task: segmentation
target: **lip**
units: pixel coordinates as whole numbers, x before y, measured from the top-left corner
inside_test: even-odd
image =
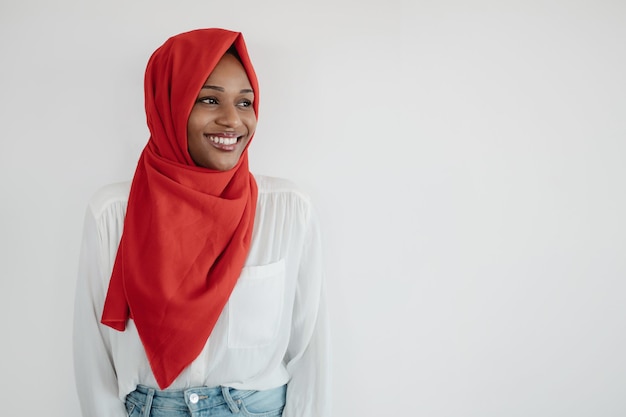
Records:
[[[209,133],[204,135],[205,138],[211,146],[217,149],[228,152],[236,150],[236,149],[244,135],[239,135],[235,133]],[[238,140],[232,144],[217,143],[211,138],[215,138],[231,140],[235,138]]]

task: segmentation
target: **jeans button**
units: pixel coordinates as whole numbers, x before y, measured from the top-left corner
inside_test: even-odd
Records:
[[[199,399],[199,397],[196,393],[192,393],[189,397],[190,402],[193,404],[194,404],[198,403]]]

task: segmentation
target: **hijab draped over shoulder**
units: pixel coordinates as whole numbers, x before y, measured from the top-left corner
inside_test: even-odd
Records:
[[[153,53],[148,63],[145,76],[145,104],[150,137],[139,159],[131,186],[123,233],[114,264],[101,322],[117,330],[124,331],[129,317],[134,321],[155,377],[161,389],[168,387],[176,378],[201,352],[239,277],[250,247],[257,197],[257,186],[248,166],[247,147],[235,167],[227,171],[217,171],[195,166],[187,149],[187,121],[201,87],[224,54],[231,46],[235,47],[255,94],[254,111],[258,116],[258,83],[241,33],[219,29],[199,29],[171,37]]]

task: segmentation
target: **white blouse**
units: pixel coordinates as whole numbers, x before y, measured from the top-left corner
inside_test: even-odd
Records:
[[[177,378],[168,389],[181,389],[197,386],[227,386],[237,389],[264,390],[288,383],[287,401],[283,417],[327,417],[330,413],[330,384],[329,331],[325,300],[319,227],[309,198],[290,182],[276,178],[256,176],[259,192],[252,242],[245,266],[232,294],[202,352]],[[129,320],[125,332],[119,332],[100,323],[104,301],[122,230],[130,186],[130,182],[109,185],[99,190],[91,200],[86,212],[76,291],[74,322],[74,355],[76,382],[83,415],[87,417],[125,417],[124,397],[139,384],[158,388],[133,321]]]

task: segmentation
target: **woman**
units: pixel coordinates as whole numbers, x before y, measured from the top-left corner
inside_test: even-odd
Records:
[[[259,93],[257,80],[241,34],[221,29],[204,29],[183,33],[169,39],[149,58],[145,80],[145,101],[150,138],[140,158],[131,184],[114,184],[103,188],[93,197],[87,209],[76,296],[74,348],[77,387],[84,416],[229,416],[234,414],[295,417],[328,416],[329,400],[328,326],[325,312],[319,229],[309,198],[288,181],[250,174],[247,150],[256,128]]]

